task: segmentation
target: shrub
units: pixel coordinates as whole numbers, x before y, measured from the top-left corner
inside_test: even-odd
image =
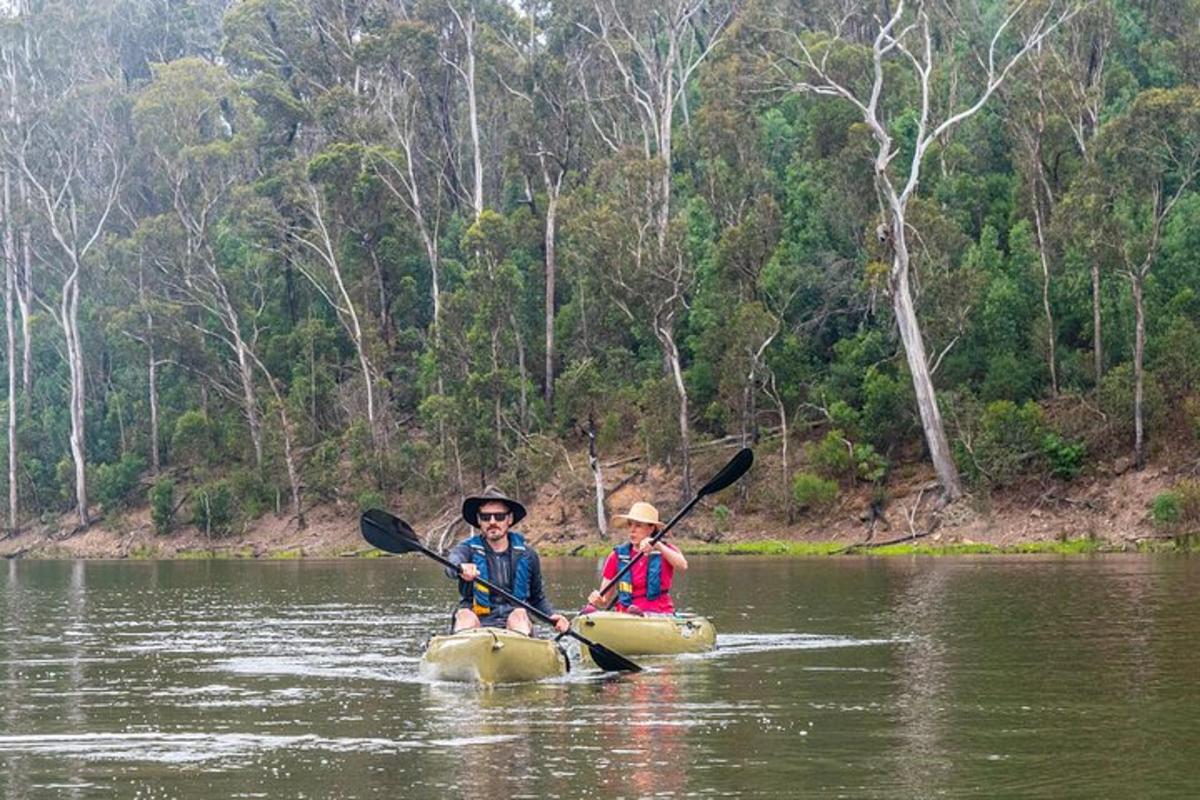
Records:
[[[1178,499],[1181,513],[1181,521],[1188,524],[1195,524],[1200,523],[1200,480],[1181,480],[1173,487],[1172,492]]]
[[[227,481],[232,496],[236,498],[239,505],[238,510],[243,517],[249,519],[256,519],[275,507],[275,491],[253,468],[241,468],[229,473]]]
[[[1007,399],[988,404],[981,415],[971,457],[978,478],[990,485],[1003,485],[1017,478],[1042,454],[1044,431],[1040,408],[1031,401],[1019,406]]]
[[[1179,497],[1173,492],[1168,491],[1158,495],[1152,500],[1150,512],[1152,520],[1157,527],[1170,527],[1178,523],[1181,517],[1181,510]]]
[[[829,404],[828,413],[834,427],[848,433],[853,437],[857,436],[861,418],[859,413],[847,403],[841,400],[836,400]]]
[[[317,445],[312,451],[303,468],[303,476],[304,484],[309,494],[328,501],[337,497],[340,478],[338,467],[341,455],[337,441],[330,440]]]
[[[95,466],[90,479],[94,496],[106,511],[113,510],[125,505],[133,498],[139,488],[140,477],[146,468],[145,459],[133,454],[126,454],[117,462]]]
[[[823,477],[840,480],[851,476],[854,465],[852,444],[847,441],[841,429],[832,429],[818,442],[805,444],[806,455],[816,472]]]
[[[838,493],[838,484],[834,481],[825,479],[810,473],[798,473],[795,477],[793,483],[793,495],[798,507],[802,509],[818,509],[828,507],[836,500]]]
[[[992,356],[988,361],[986,374],[978,392],[982,399],[994,401],[1007,400],[1017,402],[1025,401],[1034,395],[1036,378],[1032,367],[1029,363],[1010,353],[1001,353]]]
[[[360,512],[373,508],[383,508],[386,502],[384,496],[380,492],[373,490],[366,490],[359,493],[356,499]]]
[[[181,415],[175,422],[171,440],[171,451],[173,460],[180,463],[193,464],[207,463],[213,451],[213,437],[209,420],[201,410],[189,410]]]
[[[888,465],[886,460],[882,455],[878,454],[870,444],[854,444],[852,452],[852,456],[854,461],[856,477],[860,480],[877,483],[883,479],[886,474]]]
[[[349,457],[351,473],[358,476],[369,476],[379,474],[380,463],[376,455],[368,422],[365,418],[360,418],[352,423],[343,434],[344,447]]]
[[[673,384],[666,380],[651,380],[642,383],[639,397],[641,414],[637,426],[638,436],[649,457],[654,461],[664,463],[678,452],[680,444],[679,426],[675,415],[679,407],[679,402]]]
[[[58,461],[55,470],[55,479],[59,492],[60,500],[69,504],[75,497],[75,482],[74,461],[70,456],[66,456]]]
[[[164,535],[170,533],[173,526],[175,509],[175,486],[173,481],[167,478],[162,478],[154,483],[149,493],[152,520],[157,534]]]
[[[1132,365],[1125,363],[1112,368],[1104,375],[1097,392],[1098,404],[1117,434],[1132,437],[1134,432],[1134,379]],[[1164,415],[1165,401],[1161,387],[1153,372],[1147,371],[1144,378],[1144,420],[1147,431],[1152,432],[1160,426]]]
[[[887,461],[869,444],[856,444],[848,440],[841,429],[835,429],[828,432],[819,442],[806,444],[806,454],[818,475],[837,481],[842,480],[860,480],[875,482],[882,480],[887,471]]]
[[[914,401],[911,381],[900,380],[872,366],[867,371],[863,385],[864,403],[861,416],[863,436],[877,447],[883,449],[902,442],[915,433],[914,416]]]
[[[234,520],[234,496],[227,481],[220,480],[198,487],[192,494],[192,522],[207,535],[224,536],[231,532]]]
[[[732,521],[733,515],[733,511],[728,507],[722,504],[718,504],[713,510],[715,528],[718,534],[723,534],[727,532]]]
[[[1194,440],[1200,441],[1200,395],[1190,394],[1184,398],[1182,405],[1182,410],[1190,432]]]
[[[1050,473],[1055,477],[1067,480],[1073,479],[1081,472],[1086,454],[1086,448],[1083,443],[1068,441],[1056,433],[1050,432],[1043,437],[1042,444],[1042,455],[1046,460]]]

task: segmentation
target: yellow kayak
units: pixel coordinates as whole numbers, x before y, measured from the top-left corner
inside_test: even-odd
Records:
[[[708,618],[687,614],[653,615],[641,616],[611,611],[597,611],[577,616],[571,624],[575,631],[600,644],[627,656],[705,652],[714,649],[716,642],[716,629]]]
[[[430,641],[420,663],[420,672],[425,677],[442,681],[476,682],[486,684],[525,682],[560,676],[568,672],[569,664],[565,654],[554,640],[534,638],[504,629],[480,628],[452,634],[434,636]]]

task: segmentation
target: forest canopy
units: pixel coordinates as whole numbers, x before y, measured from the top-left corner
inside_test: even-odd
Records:
[[[883,495],[895,465],[930,461],[946,499],[1031,477],[1068,481],[1097,460],[1126,456],[1139,468],[1160,447],[1193,447],[1200,432],[1200,86],[1200,3],[1121,0],[848,4],[823,0],[11,0],[0,4],[0,204],[5,272],[5,530],[72,511],[77,522],[147,502],[161,533],[188,521],[216,535],[274,509],[304,526],[306,508],[340,498],[366,507],[396,496],[431,505],[490,484],[533,487],[563,452],[588,449],[602,495],[601,461],[628,452],[673,465],[691,492],[691,452],[704,441],[762,442],[780,451],[781,466],[749,501],[789,522],[858,484]]]

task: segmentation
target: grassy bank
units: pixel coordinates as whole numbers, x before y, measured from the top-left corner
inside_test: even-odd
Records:
[[[896,556],[911,555],[936,556],[1045,554],[1074,555],[1132,552],[1155,553],[1200,553],[1200,536],[1146,540],[1128,546],[1086,538],[1030,542],[1006,545],[966,542],[940,544],[919,541],[903,542],[874,547],[858,544],[848,545],[836,542],[803,542],[768,540],[730,543],[681,543],[682,549],[689,555],[766,556],[803,557],[845,555]],[[546,556],[573,556],[598,558],[610,552],[611,544],[567,545],[551,544],[539,546],[539,551]]]

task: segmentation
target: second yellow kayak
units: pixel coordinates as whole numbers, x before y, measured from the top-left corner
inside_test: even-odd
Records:
[[[711,621],[704,617],[689,614],[651,615],[642,616],[610,611],[596,611],[575,617],[572,626],[576,632],[610,649],[627,656],[705,652],[714,648],[716,643],[716,631]]]

